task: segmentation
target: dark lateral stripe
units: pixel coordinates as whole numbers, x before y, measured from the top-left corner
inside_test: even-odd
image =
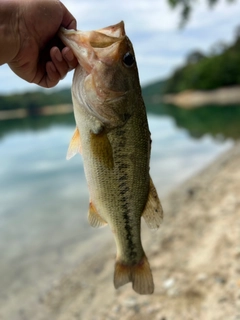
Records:
[[[128,258],[132,261],[136,260],[137,254],[135,245],[133,241],[133,229],[131,225],[130,213],[130,199],[129,188],[127,184],[128,178],[128,174],[126,170],[129,166],[127,162],[128,153],[126,149],[126,145],[127,139],[125,135],[126,133],[124,128],[120,128],[120,129],[116,131],[116,135],[120,138],[118,144],[115,149],[115,164],[119,173],[120,173],[119,182],[118,186],[119,194],[120,206],[122,211],[123,225],[126,232],[126,237],[125,241],[127,242],[127,254]]]

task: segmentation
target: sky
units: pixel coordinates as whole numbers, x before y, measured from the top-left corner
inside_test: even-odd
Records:
[[[140,79],[142,85],[150,84],[157,80],[164,79],[171,75],[173,71],[185,61],[188,54],[196,49],[206,53],[211,52],[213,45],[219,42],[230,44],[234,38],[234,32],[237,26],[240,26],[240,4],[239,0],[235,0],[235,3],[230,4],[225,0],[219,0],[218,4],[213,9],[209,9],[206,0],[196,0],[193,12],[189,21],[184,28],[179,29],[180,14],[178,10],[172,10],[169,6],[167,0],[120,0],[116,1],[112,0],[62,0],[63,3],[76,18],[78,29],[85,30],[90,30],[99,29],[117,23],[122,20],[124,21],[126,33],[133,44],[137,61]],[[0,66],[0,94],[9,94],[15,92],[24,92],[39,89],[36,85],[30,84],[16,76],[7,65]],[[71,72],[54,88],[58,90],[64,87],[71,87],[73,72]]]

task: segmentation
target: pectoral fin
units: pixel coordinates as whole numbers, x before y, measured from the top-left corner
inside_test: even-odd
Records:
[[[102,133],[96,134],[92,133],[91,136],[91,149],[93,157],[103,164],[106,168],[111,169],[113,169],[114,165],[113,154],[112,147],[106,133]]]
[[[80,134],[78,128],[76,128],[73,135],[71,140],[69,146],[67,153],[67,160],[71,159],[74,156],[78,153],[82,154],[81,153],[81,147]]]
[[[95,207],[91,201],[90,200],[88,215],[88,219],[89,223],[91,226],[96,228],[105,226],[107,223],[98,213]]]
[[[154,229],[158,229],[162,221],[163,217],[163,210],[155,187],[153,183],[151,178],[150,177],[150,182],[148,199],[143,213],[142,216],[144,219],[149,228]]]

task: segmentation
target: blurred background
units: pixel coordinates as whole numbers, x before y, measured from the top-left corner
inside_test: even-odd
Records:
[[[161,198],[186,179],[215,159],[218,155],[232,146],[240,137],[240,24],[240,1],[216,1],[138,0],[114,2],[110,1],[63,0],[64,5],[75,15],[78,23],[78,29],[89,30],[101,28],[124,20],[127,34],[131,40],[135,49],[143,95],[146,105],[152,139],[151,173]],[[112,236],[107,228],[99,230],[92,229],[87,223],[88,193],[83,170],[81,157],[77,156],[66,162],[66,153],[75,125],[72,111],[70,90],[73,73],[71,72],[56,88],[45,90],[23,81],[12,73],[8,66],[4,65],[0,69],[0,199],[0,306],[6,305],[7,300],[15,301],[23,291],[30,296],[37,295],[58,278],[67,270],[72,268],[94,252]]]

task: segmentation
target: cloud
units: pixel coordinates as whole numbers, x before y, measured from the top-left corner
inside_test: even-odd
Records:
[[[185,60],[187,54],[193,50],[198,49],[207,52],[213,44],[219,41],[223,41],[228,43],[232,41],[234,33],[234,29],[239,24],[240,6],[237,1],[232,4],[228,4],[226,0],[220,0],[213,10],[208,8],[206,0],[201,0],[197,1],[190,20],[184,29],[178,29],[180,17],[178,10],[172,10],[169,6],[166,0],[123,0],[117,1],[107,0],[103,1],[95,0],[62,0],[65,6],[73,13],[77,20],[78,29],[87,30],[91,30],[101,28],[118,22],[124,20],[127,34],[133,43],[137,59],[141,83],[145,84],[154,80],[167,77],[171,72]],[[36,86],[27,83],[15,76],[7,66],[0,67],[0,81],[2,85],[0,88],[0,92],[6,92],[36,89]],[[70,86],[71,84],[72,74],[69,74],[57,87],[57,89],[65,85]]]

